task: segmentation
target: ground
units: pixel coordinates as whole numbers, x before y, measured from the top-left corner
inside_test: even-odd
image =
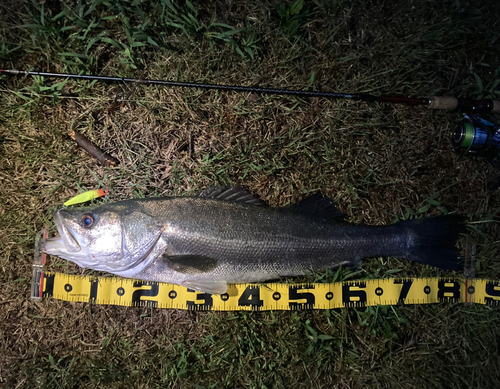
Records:
[[[449,304],[343,309],[327,311],[212,313],[92,305],[51,300],[32,302],[29,298],[35,235],[63,202],[83,190],[109,188],[110,196],[95,203],[139,197],[193,194],[214,184],[239,184],[272,206],[288,205],[319,191],[335,200],[350,222],[380,225],[404,219],[454,212],[467,216],[469,239],[477,244],[476,276],[496,280],[500,278],[499,192],[486,189],[488,183],[500,174],[486,162],[453,153],[448,134],[463,119],[460,113],[432,111],[424,107],[162,87],[140,87],[2,75],[1,79],[0,130],[0,266],[0,388],[153,387],[192,388],[256,388],[463,387],[490,388],[500,385],[499,363],[500,309],[491,307]],[[499,3],[484,0],[406,1],[239,1],[181,2],[101,1],[10,1],[0,5],[0,65],[8,68],[268,87],[423,97],[438,95],[500,99]],[[354,279],[395,276],[434,276],[449,273],[389,257],[366,260]],[[121,162],[117,168],[102,167],[67,136],[75,128]],[[51,256],[46,269],[80,275],[82,269]],[[458,249],[466,247],[462,237]]]

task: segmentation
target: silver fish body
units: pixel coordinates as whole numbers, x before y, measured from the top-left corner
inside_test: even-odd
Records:
[[[291,208],[275,208],[257,205],[241,188],[226,188],[198,197],[150,198],[129,200],[107,204],[91,209],[83,208],[57,211],[55,219],[61,237],[45,242],[46,252],[72,261],[83,267],[106,271],[126,277],[177,284],[208,293],[225,293],[228,283],[255,282],[300,275],[308,271],[322,271],[342,264],[355,265],[363,258],[381,256],[394,256],[449,268],[455,267],[457,256],[452,250],[459,231],[457,220],[453,217],[440,217],[402,222],[387,226],[355,225],[336,221],[333,203],[328,198],[319,198]]]

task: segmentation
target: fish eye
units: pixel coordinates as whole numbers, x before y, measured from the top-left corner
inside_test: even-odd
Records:
[[[90,228],[94,224],[95,220],[93,216],[88,214],[84,214],[81,219],[81,220],[80,224],[85,228]]]

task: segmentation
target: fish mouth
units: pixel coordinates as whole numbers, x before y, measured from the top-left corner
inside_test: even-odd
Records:
[[[53,255],[60,255],[64,253],[77,253],[82,250],[75,237],[75,233],[70,227],[65,225],[60,214],[58,210],[54,216],[54,222],[56,226],[58,232],[60,236],[47,239],[44,241],[43,250],[47,253]]]

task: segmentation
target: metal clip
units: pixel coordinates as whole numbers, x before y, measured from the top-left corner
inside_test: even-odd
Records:
[[[36,301],[41,301],[43,292],[44,271],[44,267],[46,258],[46,254],[43,252],[42,247],[44,240],[48,238],[49,227],[47,226],[36,234],[33,270],[32,280],[31,287],[31,300]]]

